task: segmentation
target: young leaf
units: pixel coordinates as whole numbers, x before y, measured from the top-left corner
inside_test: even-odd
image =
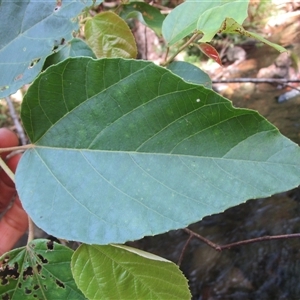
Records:
[[[46,57],[58,50],[67,42],[73,38],[72,33],[78,28],[78,24],[73,20],[86,6],[94,4],[92,0],[84,1],[48,1],[21,0],[17,1],[1,1],[0,18],[0,25],[1,29],[0,34],[0,99],[15,92],[25,84],[31,82],[38,75],[42,68]]]
[[[105,57],[111,57],[134,58],[137,56],[137,50],[135,40],[133,35],[131,31],[125,21],[113,12],[108,11],[99,14],[92,19],[88,20],[85,26],[85,34],[86,40],[88,44],[92,49],[98,58]]]
[[[274,48],[280,52],[286,52],[287,50],[283,47],[279,45],[273,43],[265,39],[259,35],[255,33],[247,31],[239,24],[234,20],[230,18],[226,18],[222,26],[223,32],[230,33],[236,33],[249,37],[256,39]]]
[[[34,147],[23,154],[16,173],[16,186],[24,207],[37,225],[52,235],[67,239],[99,244],[119,243],[184,227],[199,220],[206,215],[213,214],[252,198],[264,197],[298,186],[300,182],[300,151],[298,146],[280,134],[277,129],[255,111],[233,108],[231,102],[205,87],[188,83],[169,71],[150,62],[118,59],[95,60],[82,57],[68,59],[47,69],[31,86],[23,100],[21,118]]]
[[[120,16],[125,19],[134,18],[138,20],[146,26],[147,26],[153,30],[158,36],[162,36],[161,35],[162,24],[165,18],[165,16],[161,14],[159,10],[156,8],[146,3],[142,2],[130,2],[122,7],[122,12],[121,10]]]
[[[222,66],[222,63],[219,54],[215,48],[209,44],[205,43],[199,43],[198,46],[201,51],[210,58],[212,59],[220,65]]]
[[[39,239],[31,242],[25,247],[19,248],[11,251],[3,255],[0,259],[3,263],[0,269],[0,295],[1,299],[19,300],[22,299],[45,299],[49,300],[66,299],[75,299],[82,300],[86,298],[77,287],[72,276],[70,264],[73,251],[65,246],[55,243],[49,240]]]
[[[168,15],[163,23],[162,30],[163,35],[169,45],[172,45],[179,41],[183,38],[195,31],[199,31],[203,33],[203,36],[199,42],[210,42],[214,36],[220,29],[225,18],[232,18],[242,25],[248,14],[247,12],[249,0],[221,0],[213,1],[191,0],[187,0],[187,1],[178,6]]]
[[[79,287],[88,299],[95,299],[99,300],[104,299],[126,299],[130,300],[137,299],[178,299],[182,300],[191,298],[186,278],[175,264],[171,262],[139,250],[124,246],[118,245],[115,246],[111,245],[104,246],[83,244],[77,249],[72,257],[72,270],[75,281]]]
[[[167,69],[168,69],[179,76],[186,81],[192,83],[199,84],[211,89],[212,87],[212,83],[210,77],[203,71],[194,65],[186,62],[180,61],[175,61],[168,65]]]

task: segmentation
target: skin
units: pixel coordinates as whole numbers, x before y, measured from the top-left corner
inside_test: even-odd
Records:
[[[21,203],[16,191],[14,184],[8,176],[7,176],[2,169],[0,172],[0,213],[6,210],[9,205],[14,197],[15,199],[11,207],[6,212],[0,221],[0,256],[6,252],[12,249],[15,244],[23,235],[26,231],[28,227],[28,217],[26,213],[22,207]],[[17,136],[11,131],[5,128],[0,128],[0,148],[2,148],[18,146],[19,142]],[[22,155],[18,154],[10,158],[6,158],[9,153],[1,154],[1,156],[5,161],[9,168],[14,172],[15,172],[18,162]]]

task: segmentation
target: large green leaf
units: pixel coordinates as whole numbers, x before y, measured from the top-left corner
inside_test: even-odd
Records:
[[[109,57],[136,58],[137,54],[137,49],[134,37],[130,29],[124,20],[114,13],[110,11],[108,11],[99,14],[93,18],[87,21],[85,28],[85,34],[86,40],[88,44],[92,49],[98,58]]]
[[[199,42],[209,42],[218,31],[222,31],[221,25],[226,18],[232,18],[242,25],[247,16],[247,11],[249,0],[219,0],[213,1],[191,0],[187,0],[187,1],[178,6],[168,15],[163,23],[162,32],[164,37],[170,46],[197,30],[202,32],[203,36]]]
[[[58,5],[56,1],[49,0],[45,1],[26,0],[12,1],[0,1],[0,70],[0,99],[13,93],[25,84],[31,82],[38,75],[42,68],[46,57],[58,50],[67,42],[73,38],[72,33],[78,28],[78,24],[73,18],[77,16],[86,6],[92,4],[93,0],[81,1],[72,0],[62,1]]]
[[[146,26],[147,26],[153,30],[157,35],[161,36],[161,34],[162,24],[165,18],[165,16],[161,14],[159,10],[156,8],[152,6],[147,3],[141,2],[131,2],[123,6],[120,15],[121,17],[125,19],[134,18],[138,20]]]
[[[29,89],[23,101],[21,118],[34,147],[24,153],[18,166],[16,177],[16,185],[24,207],[39,227],[52,234],[66,239],[98,244],[118,243],[187,226],[207,215],[219,212],[251,198],[265,197],[297,186],[300,182],[300,152],[298,146],[280,134],[277,129],[255,111],[233,108],[231,102],[214,92],[199,85],[190,84],[171,72],[150,62],[118,59],[95,60],[87,58],[73,58],[49,68],[39,76]]]
[[[145,299],[149,300],[156,299],[166,300],[175,299],[185,300],[191,297],[188,287],[187,281],[177,266],[171,262],[143,251],[125,246],[117,246],[109,245],[105,246],[89,245],[81,245],[75,252],[72,258],[72,270],[75,281],[78,286],[89,299],[97,300],[106,299],[124,300]]]
[[[73,251],[66,247],[48,240],[41,239],[30,242],[27,246],[13,250],[0,257],[0,261],[4,261],[0,271],[0,295],[1,299],[19,300],[22,299],[41,299],[56,300],[60,299],[79,300],[86,299],[76,285],[72,276],[70,263]]]

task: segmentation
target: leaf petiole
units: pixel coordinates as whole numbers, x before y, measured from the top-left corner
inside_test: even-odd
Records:
[[[1,157],[0,158],[0,166],[10,178],[13,182],[15,182],[14,175],[14,174],[9,168]]]
[[[0,148],[0,153],[7,152],[15,151],[20,150],[26,150],[34,147],[34,145],[32,144],[26,144],[28,145],[24,145],[13,147]]]

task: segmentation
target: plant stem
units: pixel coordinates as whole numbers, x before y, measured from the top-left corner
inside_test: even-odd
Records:
[[[28,215],[28,235],[27,246],[34,238],[34,224],[31,218]]]
[[[172,62],[177,55],[184,49],[188,46],[194,41],[202,35],[198,33],[195,33],[188,41],[177,50],[175,54],[171,55],[172,56],[160,65],[165,66]]]
[[[34,145],[32,144],[28,144],[26,145],[18,146],[14,147],[0,148],[0,153],[7,152],[15,151],[20,150],[24,150],[29,149],[34,147]]]
[[[10,178],[13,182],[15,182],[15,178],[14,174],[9,168],[1,157],[0,158],[0,166]]]
[[[285,239],[296,238],[300,238],[300,233],[295,233],[293,234],[288,234],[269,236],[264,236],[246,240],[244,240],[220,246],[220,250],[230,249],[230,248],[243,245],[259,242],[274,240]]]
[[[188,245],[190,241],[193,237],[193,235],[191,234],[189,234],[189,237],[186,242],[181,252],[177,265],[180,267],[181,264],[183,259],[184,254]]]
[[[268,236],[264,236],[246,240],[244,240],[228,244],[223,245],[219,245],[210,241],[199,234],[185,227],[184,231],[185,231],[191,236],[195,237],[208,245],[218,251],[220,251],[243,245],[259,242],[274,240],[285,239],[296,238],[300,238],[300,233],[288,234],[280,235]]]
[[[18,134],[21,141],[22,145],[25,145],[27,142],[27,140],[23,129],[19,120],[19,118],[16,112],[13,104],[10,98],[11,97],[5,97],[6,101],[9,108],[10,114],[12,118],[16,128]]]
[[[186,232],[194,237],[198,238],[199,239],[211,247],[218,251],[221,251],[222,250],[220,245],[216,244],[205,238],[199,234],[187,228],[184,228],[184,232],[185,230]]]

